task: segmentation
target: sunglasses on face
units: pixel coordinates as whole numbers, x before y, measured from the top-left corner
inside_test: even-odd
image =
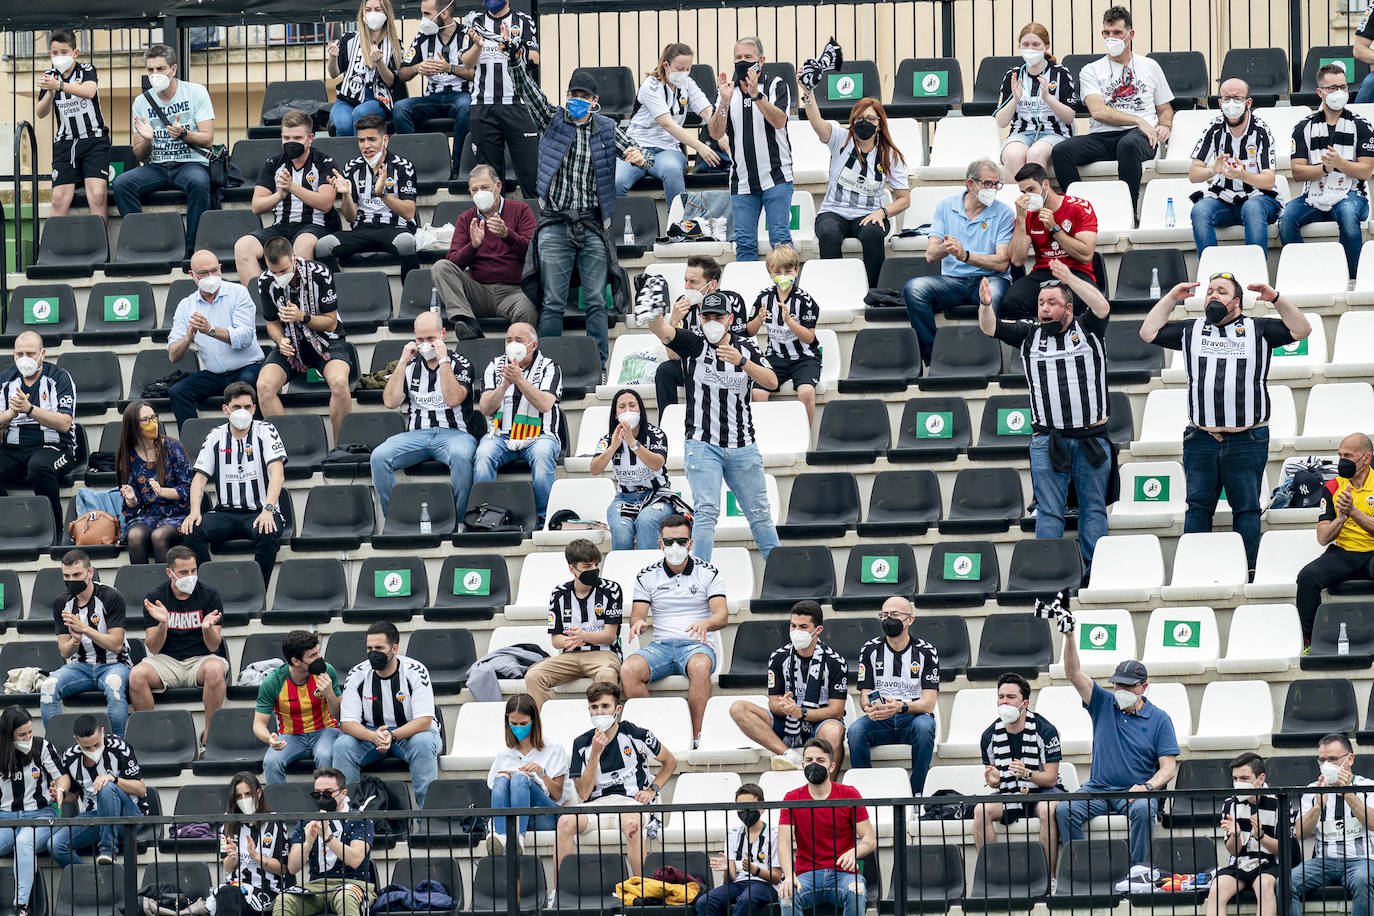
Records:
[[[672,545],[687,546],[690,540],[690,537],[679,537],[675,538],[662,538],[662,543],[666,546]]]

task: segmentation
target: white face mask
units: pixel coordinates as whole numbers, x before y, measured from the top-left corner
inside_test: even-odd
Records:
[[[246,430],[251,424],[253,415],[250,410],[243,408],[239,408],[230,412],[229,417],[229,422],[232,427],[237,430]]]
[[[1112,57],[1120,56],[1124,52],[1126,45],[1125,40],[1118,38],[1106,38],[1102,41],[1107,54]]]
[[[1320,767],[1321,776],[1324,781],[1329,784],[1333,783],[1339,776],[1342,768],[1340,764],[1329,762],[1323,762]]]
[[[1045,205],[1045,199],[1043,195],[1038,193],[1031,193],[1028,197],[1028,210],[1032,213],[1038,213]]]
[[[440,30],[440,26],[434,19],[422,18],[418,24],[418,31],[421,35],[428,36],[436,35]]]
[[[675,566],[680,565],[686,561],[688,557],[688,547],[677,544],[669,544],[662,548],[664,558],[668,564]]]
[[[20,753],[27,754],[31,751],[33,744],[32,739],[23,741],[16,740],[13,742],[15,747]]]
[[[1005,724],[1009,724],[1017,720],[1020,715],[1020,707],[1015,705],[1007,704],[999,704],[997,710],[998,718]]]
[[[516,341],[512,341],[506,345],[505,352],[508,362],[517,363],[525,359],[528,354],[527,348],[522,342]]]
[[[165,91],[169,88],[171,81],[171,77],[165,74],[159,73],[155,73],[148,76],[150,88],[157,93],[161,93]]]
[[[686,87],[689,82],[691,82],[691,77],[689,71],[669,71],[667,74],[668,82],[675,87],[681,89]]]
[[[61,73],[66,73],[73,65],[75,61],[75,57],[68,55],[51,56],[51,65]]]
[[[198,579],[198,574],[190,574],[173,580],[174,588],[183,595],[190,595],[195,589]]]
[[[237,806],[241,812],[246,815],[255,813],[256,809],[256,801],[252,798],[240,798],[236,800]]]
[[[20,375],[26,378],[30,377],[39,371],[40,366],[37,360],[32,357],[26,356],[20,356],[15,358],[15,365]]]
[[[980,188],[977,192],[977,200],[985,207],[991,206],[995,202],[997,193],[996,189],[986,188]]]
[[[381,161],[385,154],[385,147],[372,156],[365,156],[364,159],[369,168],[375,168]]]
[[[363,18],[366,25],[369,29],[378,30],[382,28],[387,22],[387,17],[385,13],[380,11],[366,12]]]
[[[83,757],[91,764],[95,764],[99,762],[103,756],[103,748],[92,751],[90,751],[83,749],[82,752]]]
[[[614,714],[602,714],[590,716],[591,723],[596,730],[602,732],[607,731],[616,724],[616,718]]]
[[[1134,708],[1140,699],[1138,695],[1131,691],[1119,688],[1113,691],[1115,700],[1119,708],[1123,710],[1129,710]]]
[[[683,297],[687,302],[689,306],[698,306],[704,297],[704,293],[700,290],[694,289],[685,289],[683,293]]]
[[[1233,788],[1243,791],[1253,790],[1254,786],[1250,783],[1238,780],[1233,780]]]
[[[813,640],[813,633],[801,630],[789,630],[789,636],[790,642],[794,649],[800,651],[809,647]]]
[[[211,275],[199,279],[197,285],[200,291],[207,295],[215,295],[218,291],[221,285],[222,279],[220,275]]]
[[[1341,111],[1346,105],[1350,94],[1345,90],[1338,90],[1327,93],[1324,99],[1325,104],[1331,111]]]
[[[625,410],[618,415],[618,420],[630,429],[637,429],[641,420],[641,413],[636,410]]]
[[[726,332],[726,328],[723,322],[713,321],[707,321],[702,323],[702,333],[706,340],[713,345],[718,344],[725,336]]]
[[[1231,120],[1237,120],[1242,117],[1246,108],[1245,101],[1241,99],[1228,98],[1222,100],[1220,104],[1221,110],[1225,117]]]
[[[417,350],[418,354],[424,359],[428,361],[434,359],[436,354],[436,348],[433,343],[428,341],[418,346]]]
[[[1041,49],[1022,48],[1020,52],[1022,59],[1027,66],[1035,66],[1041,63],[1044,59],[1045,52]]]
[[[496,196],[492,191],[483,189],[473,193],[473,202],[478,209],[485,212],[490,211],[496,206]]]
[[[273,275],[274,283],[280,288],[285,289],[289,287],[294,276],[294,271],[281,275]]]

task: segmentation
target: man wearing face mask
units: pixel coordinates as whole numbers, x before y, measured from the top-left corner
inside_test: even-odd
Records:
[[[1276,891],[1279,872],[1276,857],[1279,851],[1278,820],[1279,799],[1277,795],[1254,795],[1238,794],[1227,798],[1223,804],[1221,823],[1226,848],[1231,855],[1230,861],[1218,870],[1209,891],[1206,908],[1206,916],[1220,916],[1226,912],[1229,900],[1243,890],[1253,890],[1259,899],[1259,913],[1277,913]],[[1240,794],[1266,787],[1266,762],[1258,755],[1247,751],[1229,762],[1234,787]]]
[[[333,748],[335,763],[349,784],[357,784],[361,768],[390,756],[406,762],[418,805],[423,807],[428,788],[437,775],[442,744],[431,679],[427,668],[419,661],[399,654],[400,634],[393,623],[378,622],[370,625],[365,639],[366,659],[349,671],[344,688],[341,715],[342,735]]]
[[[538,135],[528,110],[514,88],[509,57],[513,53],[537,67],[540,62],[536,17],[514,9],[509,0],[483,0],[482,9],[472,11],[463,18],[469,43],[462,53],[463,64],[475,69],[470,116],[470,139],[478,163],[488,164],[502,174],[508,157],[513,164],[520,187],[527,196],[537,183],[537,151]]]
[[[706,294],[717,291],[729,301],[731,318],[730,333],[746,337],[750,315],[743,297],[736,292],[720,289],[722,268],[715,258],[703,255],[693,255],[687,259],[684,271],[684,293],[673,303],[669,322],[671,327],[701,332],[700,304]],[[660,421],[666,408],[678,402],[678,393],[685,380],[681,359],[669,348],[666,352],[667,359],[660,361],[655,372],[656,403],[659,410]]]
[[[1022,194],[1016,199],[1016,223],[1010,247],[1010,263],[1024,267],[1029,257],[1034,254],[1033,266],[1025,275],[1012,283],[997,308],[997,317],[1009,320],[1032,319],[1037,315],[1038,295],[1043,284],[1056,276],[1050,269],[1054,263],[1061,262],[1096,286],[1105,295],[1104,280],[1096,277],[1092,262],[1097,238],[1098,221],[1091,203],[1084,198],[1055,193],[1043,165],[1029,162],[1014,175]]]
[[[497,173],[491,166],[480,164],[473,167],[468,180],[468,188],[475,206],[457,216],[450,248],[445,258],[430,267],[433,282],[459,340],[485,337],[477,318],[502,318],[511,323],[521,322],[532,325],[538,321],[538,312],[520,287],[525,256],[535,229],[536,219],[528,203],[504,197]]]
[[[1291,916],[1303,916],[1302,896],[1315,889],[1332,884],[1344,887],[1351,896],[1351,916],[1369,916],[1374,883],[1371,866],[1370,830],[1374,830],[1374,808],[1370,804],[1370,788],[1374,780],[1353,773],[1355,757],[1351,743],[1346,735],[1334,733],[1321,738],[1318,745],[1319,778],[1308,786],[1336,790],[1303,794],[1301,802],[1301,816],[1294,825],[1295,836],[1301,842],[1310,837],[1314,839],[1313,858],[1297,865],[1291,872]]]
[[[76,817],[133,818],[149,814],[147,785],[133,750],[122,738],[107,734],[92,715],[81,715],[74,721],[72,730],[74,742],[62,755],[58,765],[63,774],[53,781],[50,789],[52,800],[59,804],[75,797],[78,811]],[[104,827],[63,827],[54,829],[49,843],[53,862],[59,866],[82,864],[77,851],[96,847],[96,865],[112,864],[119,847],[119,828]],[[125,850],[129,855],[136,856],[135,850]]]
[[[62,711],[61,699],[81,692],[98,689],[104,692],[111,727],[117,736],[123,736],[128,716],[128,684],[130,673],[130,655],[125,633],[126,606],[123,596],[112,587],[95,581],[90,558],[83,550],[70,550],[62,556],[62,573],[65,590],[52,603],[59,652],[67,661],[40,686],[42,716],[45,727],[52,717]]]
[[[1292,178],[1305,182],[1302,195],[1287,201],[1279,222],[1279,236],[1283,245],[1302,242],[1301,227],[1314,222],[1333,221],[1337,223],[1340,241],[1345,250],[1350,277],[1356,276],[1363,239],[1362,229],[1369,212],[1367,183],[1374,171],[1374,128],[1366,118],[1347,109],[1349,89],[1344,66],[1337,61],[1320,67],[1317,74],[1317,91],[1322,103],[1320,110],[1295,125],[1292,136]]]
[[[296,760],[311,756],[317,767],[332,766],[334,744],[340,736],[338,721],[340,710],[341,681],[336,670],[322,656],[319,639],[315,633],[299,629],[290,631],[282,637],[281,652],[286,662],[269,673],[259,686],[252,733],[268,747],[263,763],[266,784],[284,783],[286,766]]]
[[[1169,321],[1173,308],[1198,287],[1198,283],[1180,283],[1163,296],[1142,322],[1139,333],[1143,341],[1181,351],[1189,388],[1189,424],[1183,435],[1183,463],[1187,493],[1184,532],[1210,531],[1217,503],[1224,488],[1233,513],[1233,528],[1244,540],[1249,567],[1254,570],[1259,545],[1262,475],[1268,458],[1271,403],[1267,383],[1273,349],[1306,338],[1312,331],[1307,317],[1264,282],[1247,286],[1263,304],[1272,303],[1278,318],[1244,316],[1240,282],[1230,273],[1218,272],[1208,279],[1204,317]]]
[[[1081,669],[1076,632],[1071,630],[1063,635],[1061,655],[1067,679],[1073,684],[1089,714],[1093,725],[1093,753],[1090,777],[1080,791],[1152,793],[1164,789],[1177,773],[1177,757],[1180,751],[1170,716],[1147,699],[1148,673],[1145,666],[1137,660],[1122,660],[1109,680],[1111,691],[1094,683]],[[1125,813],[1128,817],[1131,864],[1149,866],[1151,859],[1151,829],[1160,804],[1158,798],[1115,798],[1060,803],[1055,813],[1060,841],[1065,844],[1083,837],[1083,825],[1094,816]]]
[[[844,719],[848,681],[847,663],[834,649],[820,639],[823,628],[823,613],[820,603],[804,599],[792,606],[788,644],[773,651],[767,665],[768,708],[744,700],[736,701],[730,708],[731,717],[745,735],[772,753],[772,769],[777,770],[800,770],[803,765],[802,745],[812,737],[821,737],[837,750],[836,770],[843,764]]]
[[[1323,591],[1341,582],[1374,578],[1374,479],[1370,475],[1371,454],[1374,450],[1370,437],[1361,431],[1345,436],[1338,448],[1337,478],[1327,482],[1322,494],[1323,512],[1316,525],[1317,542],[1327,548],[1322,555],[1307,564],[1298,574],[1296,601],[1305,643],[1310,644],[1312,628]]]
[[[1195,245],[1199,254],[1217,243],[1216,228],[1243,224],[1245,244],[1266,248],[1268,243],[1268,226],[1277,220],[1282,206],[1277,196],[1276,162],[1273,136],[1267,124],[1253,113],[1249,87],[1242,79],[1231,78],[1220,86],[1220,114],[1205,131],[1195,147],[1189,170],[1189,181],[1207,185],[1192,195],[1193,204],[1190,215]]]
[[[466,50],[468,42],[466,33],[460,30],[454,12],[456,0],[421,0],[421,15],[416,34],[398,70],[400,81],[407,82],[417,75],[424,75],[424,91],[422,95],[398,100],[393,109],[392,116],[396,134],[416,133],[419,123],[435,118],[453,118],[451,177],[457,178],[463,145],[467,140],[474,68],[463,63],[462,52]]]
[[[767,908],[777,901],[775,886],[783,877],[776,829],[758,808],[742,807],[734,811],[738,822],[731,825],[723,852],[712,856],[710,863],[711,869],[722,873],[725,882],[697,896],[694,907],[699,916],[747,916]],[[736,791],[734,799],[737,804],[759,803],[765,800],[764,790],[756,783],[742,783]]]
[[[536,663],[525,674],[526,690],[541,708],[554,688],[586,676],[597,682],[619,683],[621,656],[620,628],[623,611],[623,594],[618,583],[600,576],[602,557],[599,547],[585,539],[575,539],[565,547],[564,553],[572,579],[554,588],[549,599],[548,629],[553,647],[560,653]]]
[[[50,503],[55,533],[64,529],[59,476],[75,459],[76,440],[75,417],[76,387],[68,371],[46,361],[46,350],[42,339],[36,332],[26,331],[17,336],[14,343],[14,365],[0,374],[0,458],[0,495],[8,495],[7,487],[30,486],[36,495],[46,497]]]
[[[377,890],[371,879],[375,873],[369,856],[375,839],[375,821],[340,817],[353,810],[347,790],[345,774],[334,767],[321,767],[314,770],[311,796],[321,815],[318,819],[298,822],[289,843],[286,864],[287,871],[297,877],[297,883],[276,896],[272,908],[272,916],[304,916],[325,911],[341,916],[366,916]]]

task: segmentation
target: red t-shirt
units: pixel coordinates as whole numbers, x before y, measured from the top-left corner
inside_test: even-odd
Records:
[[[1036,258],[1033,269],[1048,269],[1051,260],[1066,258],[1070,267],[1095,281],[1091,263],[1083,263],[1071,258],[1067,254],[1051,236],[1044,226],[1037,213],[1027,213],[1026,218],[1026,227]],[[1087,200],[1066,194],[1062,199],[1060,207],[1055,213],[1055,219],[1063,232],[1073,234],[1083,231],[1097,231],[1098,224],[1094,209]]]
[[[794,874],[800,874],[819,869],[836,869],[839,855],[855,848],[856,822],[869,820],[866,807],[861,805],[850,808],[781,809],[779,824],[792,826],[795,839]],[[833,782],[829,799],[862,799],[861,793],[850,786]],[[812,798],[809,787],[804,785],[787,793],[783,801],[821,801]]]

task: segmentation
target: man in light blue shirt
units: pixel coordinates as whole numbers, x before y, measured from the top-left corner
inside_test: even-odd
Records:
[[[143,164],[118,176],[111,187],[120,215],[142,212],[141,200],[160,190],[182,190],[186,195],[186,253],[192,252],[200,217],[212,204],[207,150],[213,145],[215,113],[209,95],[203,86],[178,79],[176,75],[178,59],[175,49],[165,44],[153,44],[145,51],[145,69],[151,88],[135,97],[132,106],[132,149]],[[155,111],[148,100],[153,97],[166,120]]]
[[[1015,216],[1011,208],[995,198],[1001,187],[999,166],[989,159],[976,159],[967,168],[965,192],[940,201],[935,209],[926,254],[927,263],[941,262],[941,275],[915,278],[905,284],[903,294],[909,319],[918,336],[923,363],[929,366],[936,330],[934,311],[948,306],[978,302],[980,281],[988,277],[994,311],[1009,286],[1010,244],[1014,230]]]
[[[202,369],[171,386],[169,397],[179,428],[197,415],[198,404],[220,394],[229,383],[241,380],[254,388],[264,355],[257,339],[255,324],[256,308],[246,287],[241,284],[222,280],[220,262],[213,252],[200,249],[190,259],[190,272],[199,289],[177,304],[168,342],[168,357],[173,364],[184,358],[194,341]]]

